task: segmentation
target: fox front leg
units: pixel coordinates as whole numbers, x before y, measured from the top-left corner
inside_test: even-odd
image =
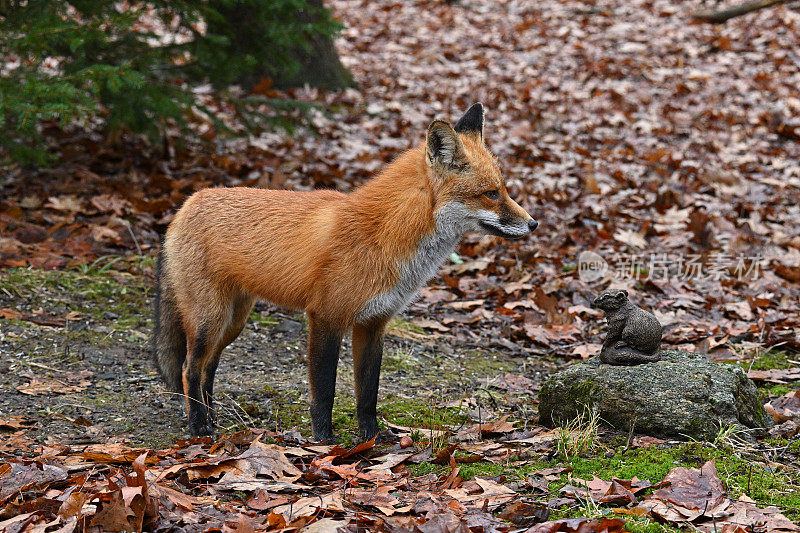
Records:
[[[381,365],[386,321],[380,321],[367,324],[354,324],[352,337],[353,341],[354,376],[357,405],[357,414],[360,438],[365,441],[370,439],[379,433],[377,417],[377,403],[380,369]]]
[[[309,313],[309,335],[308,348],[309,382],[311,401],[310,411],[312,427],[312,437],[315,442],[335,442],[332,421],[332,411],[335,393],[336,377],[342,333],[336,328],[332,327],[313,315]]]

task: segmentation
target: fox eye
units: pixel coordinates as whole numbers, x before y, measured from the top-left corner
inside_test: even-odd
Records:
[[[487,198],[491,200],[497,200],[499,197],[499,191],[497,190],[491,190],[483,193],[483,195]]]

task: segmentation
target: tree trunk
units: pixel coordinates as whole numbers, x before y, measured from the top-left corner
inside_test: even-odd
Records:
[[[294,55],[301,66],[300,71],[293,77],[280,80],[274,80],[276,87],[280,88],[299,87],[305,84],[330,90],[339,90],[356,86],[351,74],[342,64],[333,44],[332,39],[326,35],[314,34],[310,39],[310,47],[309,51],[299,48],[295,50]],[[308,5],[313,8],[324,9],[322,0],[308,0]],[[298,16],[309,17],[309,13],[301,12]]]

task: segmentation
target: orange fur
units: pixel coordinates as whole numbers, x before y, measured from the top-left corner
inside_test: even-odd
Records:
[[[310,313],[315,350],[331,350],[346,330],[358,324],[354,342],[357,361],[381,356],[358,353],[375,351],[388,316],[358,317],[365,304],[405,283],[413,285],[419,280],[407,271],[415,258],[429,270],[432,260],[418,254],[436,232],[447,231],[450,220],[436,218],[450,206],[455,221],[462,213],[479,211],[494,224],[531,224],[532,218],[508,196],[497,162],[482,141],[482,107],[480,131],[456,134],[449,125],[438,120],[431,125],[426,142],[402,154],[376,177],[348,195],[328,190],[301,192],[239,188],[204,189],[191,196],[175,216],[165,236],[158,285],[175,309],[187,347],[183,369],[183,393],[210,405],[211,385],[220,352],[239,334],[256,298]],[[434,260],[450,241],[432,245]],[[201,381],[208,397],[199,397],[195,383]],[[370,386],[358,387],[367,396],[377,391],[377,379],[374,392]],[[372,371],[368,364],[359,364],[366,375]],[[402,302],[407,293],[401,291],[396,300]],[[310,351],[309,359],[322,357]]]

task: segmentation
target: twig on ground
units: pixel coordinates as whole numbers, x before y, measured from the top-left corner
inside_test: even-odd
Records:
[[[779,4],[788,3],[794,0],[754,0],[756,1],[747,2],[722,10],[707,10],[698,12],[693,15],[693,19],[716,24],[720,24],[725,22],[730,19],[749,13]]]

